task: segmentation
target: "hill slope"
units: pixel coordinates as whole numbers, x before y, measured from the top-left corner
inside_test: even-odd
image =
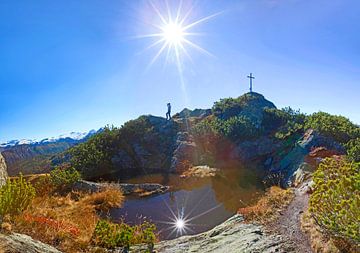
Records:
[[[186,109],[175,115],[171,121],[167,121],[163,118],[147,115],[128,122],[120,128],[107,129],[91,138],[86,142],[72,148],[68,152],[71,158],[70,163],[83,174],[84,178],[93,179],[104,178],[119,179],[136,175],[155,172],[181,172],[194,165],[201,165],[220,166],[225,162],[238,161],[255,164],[266,173],[279,173],[283,184],[287,183],[301,164],[305,162],[312,150],[318,147],[328,150],[333,154],[342,154],[346,152],[346,143],[360,136],[359,128],[343,117],[320,113],[307,116],[290,108],[279,110],[259,93],[248,93],[236,98],[222,99],[214,104],[212,110],[205,110],[197,109],[193,111]],[[320,125],[333,125],[332,130],[318,128],[318,120],[323,121]]]

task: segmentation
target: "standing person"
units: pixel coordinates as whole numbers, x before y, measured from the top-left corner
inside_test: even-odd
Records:
[[[166,119],[169,120],[171,119],[171,104],[169,103],[167,103],[167,108]]]

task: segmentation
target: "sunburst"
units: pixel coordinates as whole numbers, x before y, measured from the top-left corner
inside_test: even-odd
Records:
[[[207,55],[212,56],[212,54],[194,42],[193,43],[192,37],[202,35],[202,33],[194,32],[191,31],[194,27],[209,20],[214,17],[220,14],[220,12],[205,17],[192,22],[188,22],[193,10],[192,5],[186,12],[182,8],[182,1],[179,1],[179,5],[176,9],[176,15],[171,14],[175,11],[172,11],[167,1],[165,1],[167,10],[164,14],[161,10],[165,8],[160,8],[151,1],[149,1],[152,8],[158,17],[160,21],[158,24],[151,24],[159,31],[153,33],[137,36],[139,38],[156,38],[155,42],[148,46],[145,50],[155,47],[159,48],[157,52],[150,62],[149,67],[163,54],[166,52],[166,56],[165,63],[167,63],[169,58],[173,57],[177,65],[180,73],[181,71],[182,56],[186,56],[192,61],[190,54],[190,48],[194,49]]]

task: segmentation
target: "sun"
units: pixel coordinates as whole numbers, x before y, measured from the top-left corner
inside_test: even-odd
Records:
[[[193,42],[193,37],[203,35],[202,33],[191,31],[194,27],[209,20],[210,19],[220,14],[218,13],[190,22],[193,5],[187,10],[182,10],[182,1],[179,1],[179,4],[177,8],[171,8],[168,1],[165,1],[166,5],[166,11],[160,11],[165,9],[160,6],[157,6],[150,0],[149,3],[158,17],[159,23],[152,23],[151,25],[156,28],[158,32],[136,36],[136,38],[155,38],[154,42],[148,46],[145,50],[156,47],[159,48],[157,52],[151,61],[149,67],[164,53],[166,56],[165,64],[170,58],[174,59],[179,71],[182,72],[182,57],[186,56],[192,61],[190,50],[190,48],[194,49],[208,55],[213,56],[209,52],[200,46]],[[173,15],[175,11],[177,15]]]
[[[174,23],[168,23],[162,28],[163,34],[163,38],[167,41],[165,42],[171,45],[178,45],[184,41],[184,37],[185,35],[183,29],[183,28],[180,24]]]

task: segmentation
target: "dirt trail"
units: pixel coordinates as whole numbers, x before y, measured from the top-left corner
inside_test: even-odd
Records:
[[[306,210],[308,206],[309,196],[305,191],[306,190],[300,188],[295,188],[295,196],[293,200],[287,208],[281,215],[275,223],[270,226],[271,230],[282,235],[287,240],[291,247],[295,252],[304,253],[311,253],[313,252],[311,248],[309,239],[307,235],[301,231],[300,219],[302,214]]]

